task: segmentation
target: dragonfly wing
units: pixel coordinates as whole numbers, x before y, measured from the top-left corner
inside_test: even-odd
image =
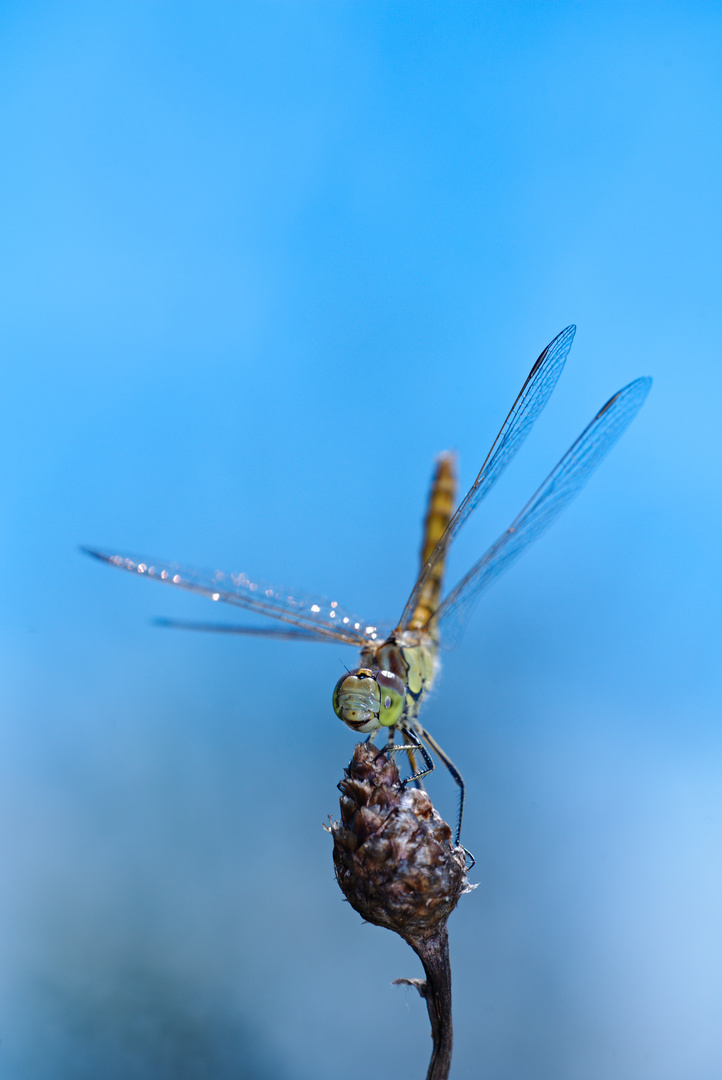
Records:
[[[529,544],[546,530],[581,489],[587,480],[624,432],[641,408],[649,392],[653,380],[640,377],[612,397],[602,408],[553,470],[504,534],[497,540],[444,600],[433,617],[443,635],[452,635],[461,628],[481,592],[507,569]]]
[[[343,610],[337,602],[292,590],[282,589],[251,578],[247,574],[204,570],[179,566],[178,564],[83,548],[84,552],[104,562],[134,574],[139,575],[219,601],[259,613],[292,625],[318,636],[361,646],[377,638],[377,629]]]
[[[474,483],[450,521],[445,531],[424,566],[404,609],[399,625],[402,630],[407,627],[415,611],[420,593],[437,563],[443,558],[456,535],[469,516],[488,493],[519,449],[551,395],[561,374],[577,328],[571,324],[561,332],[545,349],[535,363],[490,450]]]
[[[312,631],[281,626],[261,627],[221,623],[215,623],[187,620],[178,620],[160,617],[153,620],[153,625],[166,628],[247,636],[271,638],[275,640],[297,640],[313,642],[326,642],[333,641],[338,643],[338,638],[322,635]]]

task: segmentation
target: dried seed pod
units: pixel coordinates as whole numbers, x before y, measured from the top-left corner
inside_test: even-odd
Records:
[[[362,743],[356,746],[352,760],[341,783],[341,821],[330,824],[330,830],[334,838],[334,863],[338,882],[347,899],[365,920],[392,929],[411,942],[438,930],[448,917],[466,888],[465,849],[452,845],[452,831],[435,810],[427,793],[423,790],[402,787],[396,764],[372,744]]]
[[[427,979],[400,979],[394,981],[415,986],[425,1000],[430,1017],[433,1048],[427,1080],[446,1080],[449,1074],[453,1040],[451,1009],[451,978],[446,921],[462,894],[474,888],[467,883],[465,849],[452,845],[452,831],[435,810],[426,791],[403,786],[395,763],[371,743],[357,744],[353,757],[341,783],[341,819],[328,827],[334,839],[333,859],[338,882],[348,901],[365,920],[395,931],[406,940],[422,961]]]

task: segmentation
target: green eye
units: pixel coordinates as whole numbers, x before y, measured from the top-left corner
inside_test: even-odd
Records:
[[[386,671],[381,671],[376,674],[376,680],[380,694],[380,700],[379,723],[383,726],[391,727],[398,722],[403,712],[405,696],[405,690],[403,682],[398,676]]]

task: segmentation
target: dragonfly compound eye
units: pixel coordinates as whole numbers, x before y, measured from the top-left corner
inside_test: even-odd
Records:
[[[358,669],[343,676],[336,685],[333,695],[333,707],[336,715],[355,731],[365,733],[377,731],[382,725],[379,716],[382,704],[381,692],[373,672],[368,669]]]
[[[386,671],[378,671],[375,676],[379,688],[380,702],[379,722],[383,726],[389,727],[397,723],[403,712],[405,696],[405,688],[401,679],[393,673]]]

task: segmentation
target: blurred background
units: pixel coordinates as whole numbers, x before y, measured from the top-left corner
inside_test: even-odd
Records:
[[[475,889],[450,920],[457,1039],[453,1075],[501,1080],[712,1080],[722,1073],[722,740],[720,720],[720,167],[722,163],[722,14],[718,4],[361,2],[91,4],[5,3],[0,10],[1,272],[0,540],[4,570],[0,624],[0,1076],[13,1080],[177,1078],[327,1080],[424,1076],[430,1047],[424,1002],[389,982],[422,974],[416,957],[390,933],[364,924],[340,897],[323,822],[339,808],[336,787],[354,740],[331,712],[331,691],[353,649],[185,633],[152,626],[153,617],[234,619],[234,611],[118,573],[79,554],[80,543],[235,570],[331,596],[372,622],[397,619],[415,577],[423,511],[435,453],[455,447],[467,488],[537,354],[570,321],[580,327],[564,376],[521,454],[454,546],[451,585],[506,525],[599,407],[634,376],[656,380],[642,413],[566,515],[484,598],[459,648],[450,653],[423,720],[464,772],[469,792],[464,841],[476,856]],[[456,790],[440,771],[428,785],[438,808],[453,821]]]

